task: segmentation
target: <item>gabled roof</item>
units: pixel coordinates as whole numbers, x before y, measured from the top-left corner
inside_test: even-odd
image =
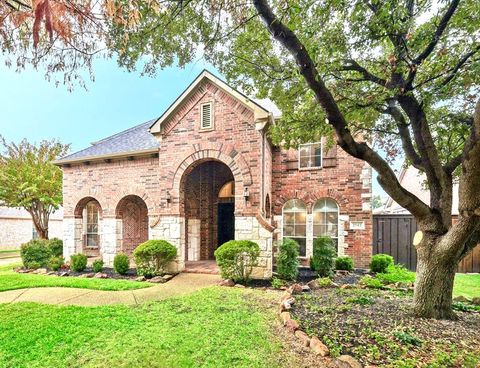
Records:
[[[87,148],[64,157],[54,162],[57,164],[63,164],[88,161],[92,159],[120,157],[135,154],[154,152],[158,152],[159,143],[155,137],[149,133],[149,128],[155,120],[151,120],[96,142]]]
[[[197,86],[203,82],[206,79],[245,105],[253,110],[255,122],[259,122],[262,121],[267,122],[271,119],[273,122],[274,113],[280,114],[278,108],[273,109],[274,103],[268,100],[270,105],[270,109],[263,106],[266,100],[255,100],[248,97],[239,91],[231,87],[225,82],[206,70],[203,70],[197,77],[155,122],[154,122],[150,128],[150,132],[154,134],[161,132],[162,123],[168,119],[172,115],[185,99],[186,99],[193,93]]]

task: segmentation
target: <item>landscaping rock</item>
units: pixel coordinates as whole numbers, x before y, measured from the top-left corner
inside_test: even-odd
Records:
[[[31,270],[20,268],[19,268],[15,270],[17,273],[29,273],[30,271]]]
[[[146,281],[146,280],[145,276],[140,276],[136,278],[135,277],[135,281],[142,282]]]
[[[302,293],[303,289],[301,284],[296,283],[292,285],[287,289],[291,294],[293,294]]]
[[[219,284],[221,286],[231,287],[235,286],[235,282],[233,280],[229,279],[224,279],[226,280],[222,280]]]
[[[335,271],[336,275],[349,275],[350,273],[349,271],[343,270],[337,270]]]
[[[472,300],[472,304],[476,305],[480,305],[480,297],[474,297]]]
[[[97,278],[104,279],[108,278],[108,275],[104,273],[99,272],[95,274],[94,273],[94,278]]]
[[[40,268],[36,270],[32,273],[39,274],[47,274],[48,270],[45,268]]]
[[[356,288],[356,285],[350,284],[344,284],[340,286],[340,289],[352,289]]]
[[[147,281],[151,283],[163,283],[166,281],[162,278],[164,277],[158,276],[156,276],[148,280]]]
[[[235,284],[235,287],[240,288],[245,288],[245,285],[239,284]]]
[[[349,355],[340,355],[335,361],[336,364],[338,368],[362,368],[362,366],[360,362],[353,357]]]
[[[294,332],[299,329],[299,325],[295,320],[291,319],[290,319],[286,322],[285,326],[288,331],[292,333],[296,333]]]
[[[303,346],[308,347],[310,344],[310,339],[308,335],[304,332],[300,330],[296,330],[294,333],[297,338],[298,339],[299,339]]]
[[[292,294],[290,292],[286,291],[282,294],[281,300],[282,302],[291,298],[292,298]]]
[[[65,277],[69,276],[69,272],[62,272],[58,275],[61,277]]]
[[[307,285],[303,285],[302,288],[302,292],[310,292],[311,290],[309,286]]]
[[[282,322],[283,326],[286,326],[287,322],[288,321],[292,318],[291,317],[290,313],[285,311],[286,312],[281,312],[280,314],[280,318]]]
[[[312,290],[316,290],[320,289],[320,288],[319,284],[317,280],[311,280],[311,281],[307,283],[307,286]]]
[[[329,355],[329,349],[318,337],[314,336],[310,339],[310,347],[313,352],[323,357]]]
[[[175,275],[169,274],[165,274],[164,276],[163,274],[163,278],[166,282],[167,281],[171,280],[174,276]]]
[[[281,303],[281,311],[286,311],[290,310],[292,306],[295,302],[295,299],[292,297],[286,300]]]
[[[458,302],[467,303],[471,301],[467,298],[463,296],[459,296],[454,298],[453,299],[454,302]]]

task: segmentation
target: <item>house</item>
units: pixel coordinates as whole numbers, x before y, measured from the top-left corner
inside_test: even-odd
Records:
[[[338,253],[352,256],[358,267],[366,267],[371,255],[372,217],[370,204],[371,192],[371,169],[364,162],[354,159],[336,146],[327,150],[323,141],[301,145],[298,150],[286,150],[272,144],[268,136],[268,129],[281,115],[271,101],[257,101],[247,97],[207,71],[203,71],[160,117],[94,143],[90,147],[56,161],[64,171],[64,253],[66,257],[78,252],[84,252],[91,256],[101,256],[108,265],[119,251],[131,254],[137,245],[148,239],[166,239],[178,248],[178,257],[172,268],[179,272],[192,262],[214,259],[214,250],[229,239],[246,239],[256,241],[261,247],[260,267],[255,272],[258,277],[267,277],[271,275],[275,244],[285,237],[294,238],[300,245],[302,262],[308,263],[314,238],[326,233],[337,241]]]
[[[18,249],[22,244],[38,237],[38,235],[35,228],[30,214],[24,208],[16,208],[4,206],[0,206],[0,250],[7,249]],[[63,213],[62,209],[59,209],[50,216],[49,227],[49,234],[51,238],[55,237],[62,238],[63,236],[62,225]]]

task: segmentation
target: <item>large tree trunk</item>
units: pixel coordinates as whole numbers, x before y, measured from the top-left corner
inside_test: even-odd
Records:
[[[419,252],[417,260],[417,269],[414,298],[414,314],[419,317],[441,319],[450,319],[455,318],[452,308],[452,297],[454,280],[456,268],[458,263],[457,259],[440,260],[442,259],[426,252]]]

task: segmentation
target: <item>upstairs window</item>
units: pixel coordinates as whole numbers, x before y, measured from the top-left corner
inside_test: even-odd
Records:
[[[322,142],[317,142],[315,143],[303,144],[299,146],[299,169],[319,168],[323,167],[322,166]]]
[[[202,130],[214,129],[213,128],[213,106],[212,102],[208,102],[210,103],[205,103],[200,106],[200,125]]]

